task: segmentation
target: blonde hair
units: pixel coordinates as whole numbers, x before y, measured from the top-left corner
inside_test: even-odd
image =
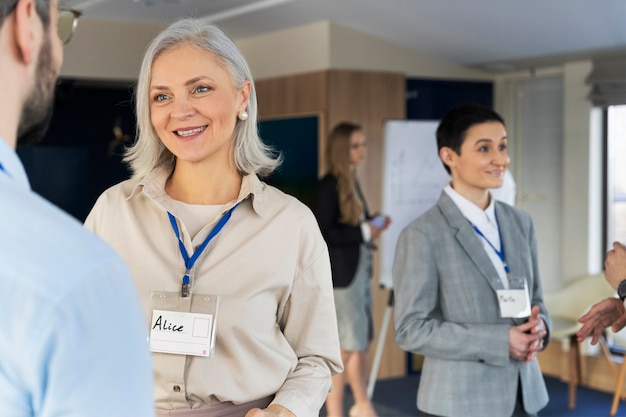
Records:
[[[328,172],[337,178],[340,214],[340,219],[342,223],[355,226],[359,224],[361,216],[363,212],[363,207],[357,193],[355,186],[356,179],[354,170],[350,160],[350,139],[353,133],[362,130],[361,126],[347,122],[341,122],[334,127],[330,133],[327,140],[326,156]]]
[[[150,79],[154,60],[163,53],[183,44],[190,45],[213,55],[228,71],[236,88],[243,88],[245,81],[249,81],[251,89],[246,110],[248,114],[247,120],[237,120],[234,132],[234,159],[238,170],[244,174],[257,174],[261,176],[267,176],[281,163],[282,157],[274,154],[273,149],[264,144],[258,135],[257,124],[257,101],[255,87],[249,67],[243,56],[232,41],[218,28],[204,23],[199,19],[181,19],[168,27],[155,38],[148,48],[143,59],[136,89],[137,141],[126,150],[124,161],[130,165],[134,178],[142,178],[158,165],[164,163],[174,167],[176,157],[162,144],[151,123],[149,93]]]

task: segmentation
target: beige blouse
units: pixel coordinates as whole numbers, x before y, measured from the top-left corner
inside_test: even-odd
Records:
[[[234,211],[231,218],[198,259],[192,271],[191,289],[193,295],[218,295],[220,300],[216,323],[215,353],[209,357],[153,353],[156,407],[162,409],[204,408],[224,402],[244,403],[275,394],[274,403],[285,407],[298,416],[317,416],[331,385],[331,375],[342,371],[328,251],[314,216],[308,208],[296,199],[262,182],[253,174],[243,178],[238,200],[242,202]],[[179,292],[185,267],[167,212],[177,216],[175,206],[163,190],[169,171],[159,166],[141,181],[128,180],[110,188],[101,195],[85,222],[86,226],[110,244],[129,265],[138,289],[148,328],[153,310],[152,294],[156,291]],[[192,239],[184,225],[179,221],[180,234],[189,255],[201,244],[221,217],[221,213]],[[225,211],[235,205],[234,201],[224,207]]]

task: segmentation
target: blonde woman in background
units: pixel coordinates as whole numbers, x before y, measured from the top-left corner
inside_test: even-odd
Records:
[[[353,123],[343,122],[334,127],[329,136],[326,156],[328,172],[320,181],[315,194],[313,209],[330,252],[340,345],[345,372],[334,376],[332,389],[326,400],[327,417],[343,416],[343,394],[347,380],[356,401],[348,413],[352,417],[376,417],[376,412],[367,394],[367,349],[373,338],[372,307],[370,284],[373,241],[389,225],[390,219],[385,216],[371,216],[356,177],[356,167],[364,161],[366,154],[366,138],[361,127]]]

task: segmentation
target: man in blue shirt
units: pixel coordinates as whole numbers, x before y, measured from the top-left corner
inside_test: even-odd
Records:
[[[30,142],[42,136],[50,117],[56,80],[59,74],[63,56],[62,43],[70,38],[78,13],[60,11],[56,0],[0,0],[0,161],[0,414],[4,417],[48,416],[119,417],[153,417],[152,371],[146,328],[133,282],[126,267],[112,250],[70,217],[32,192],[23,167],[13,150],[18,144]]]

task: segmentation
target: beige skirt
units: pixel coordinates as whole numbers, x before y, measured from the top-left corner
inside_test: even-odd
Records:
[[[259,408],[264,409],[270,404],[274,397],[273,395],[262,399],[236,405],[230,402],[223,403],[209,408],[188,410],[170,410],[156,409],[156,417],[244,417],[248,411],[254,408]]]

